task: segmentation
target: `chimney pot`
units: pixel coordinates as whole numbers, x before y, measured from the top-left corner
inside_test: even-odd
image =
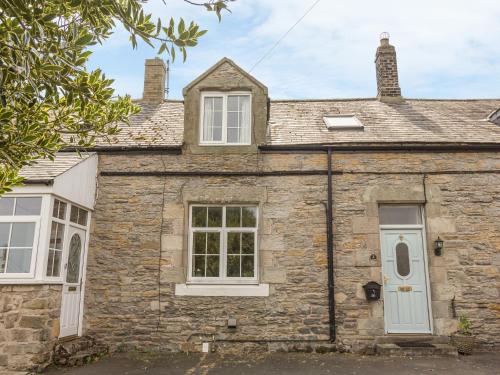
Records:
[[[143,101],[155,103],[163,102],[165,95],[166,67],[162,59],[158,58],[153,59],[146,59],[145,63],[144,84],[143,97]]]

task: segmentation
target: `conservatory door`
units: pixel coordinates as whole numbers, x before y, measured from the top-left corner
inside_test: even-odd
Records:
[[[65,267],[66,273],[62,294],[62,301],[60,321],[60,337],[66,337],[78,334],[80,311],[80,305],[82,290],[81,291],[82,279],[82,270],[83,258],[85,250],[85,242],[86,234],[85,230],[69,226],[69,242]]]

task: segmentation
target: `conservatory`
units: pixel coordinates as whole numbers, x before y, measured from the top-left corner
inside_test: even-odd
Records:
[[[86,251],[88,244],[90,219],[94,204],[96,189],[97,155],[92,153],[80,155],[73,153],[59,153],[54,161],[42,160],[33,165],[23,168],[21,174],[25,179],[25,184],[0,197],[0,284],[15,285],[38,285],[55,284],[61,286],[61,304],[59,337],[77,335],[81,329],[81,318],[85,273]]]

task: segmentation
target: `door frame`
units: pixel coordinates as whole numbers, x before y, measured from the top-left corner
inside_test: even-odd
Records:
[[[433,335],[434,331],[432,307],[432,298],[431,294],[427,247],[427,240],[425,216],[425,207],[420,204],[422,220],[422,224],[401,225],[385,224],[379,224],[380,248],[381,270],[381,279],[384,280],[384,264],[382,244],[382,237],[384,230],[416,229],[421,231],[425,279],[427,296],[427,306],[430,330],[429,334]],[[385,306],[385,298],[383,298],[384,332],[387,335],[401,335],[401,333],[389,333],[387,328],[388,326],[386,319]],[[419,333],[407,333],[410,335]]]
[[[84,291],[86,276],[86,268],[88,248],[89,240],[89,236],[90,232],[89,227],[83,226],[72,222],[68,225],[68,229],[64,233],[69,236],[70,231],[71,227],[78,230],[85,232],[82,245],[83,247],[82,252],[80,256],[80,294],[78,310],[78,326],[76,336],[82,336],[83,330],[83,307]],[[69,253],[69,249],[70,241],[67,241],[67,249],[65,249],[65,254],[63,259],[64,269],[63,279],[61,293],[61,302],[60,311],[62,312],[63,303],[62,298],[64,298],[64,287],[66,283],[67,269],[68,271],[67,265]],[[73,336],[61,336],[61,333],[59,333],[59,338],[71,337]]]

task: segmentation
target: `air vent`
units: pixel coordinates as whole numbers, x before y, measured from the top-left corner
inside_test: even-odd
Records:
[[[496,124],[500,125],[500,107],[498,110],[494,111],[489,115],[488,120],[489,121]]]
[[[329,130],[342,129],[363,129],[364,127],[363,123],[354,115],[350,114],[348,115],[340,115],[324,116],[323,119],[326,126]]]

